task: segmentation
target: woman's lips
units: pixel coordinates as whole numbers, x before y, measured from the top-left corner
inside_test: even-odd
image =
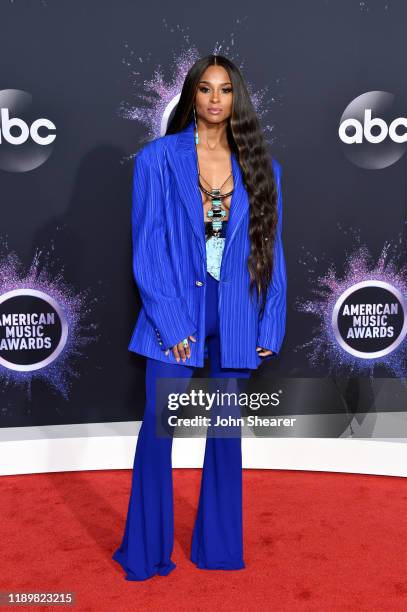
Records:
[[[208,112],[211,114],[217,114],[221,113],[221,109],[212,108],[208,108]]]

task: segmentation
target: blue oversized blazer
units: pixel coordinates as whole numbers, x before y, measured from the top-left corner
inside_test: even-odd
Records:
[[[136,155],[134,164],[132,220],[133,255],[133,272],[143,303],[128,346],[128,350],[165,362],[177,363],[172,350],[166,356],[164,352],[190,335],[196,336],[197,342],[190,342],[191,357],[181,364],[202,367],[208,354],[205,336],[206,247],[202,199],[198,184],[197,157],[194,139],[194,125],[193,121],[179,133],[164,136],[149,142]],[[278,222],[275,246],[275,260],[273,278],[269,286],[264,316],[259,321],[259,299],[249,296],[249,274],[246,261],[250,251],[249,230],[249,201],[238,161],[232,153],[234,186],[229,215],[226,241],[220,270],[218,311],[222,367],[257,369],[259,365],[279,352],[285,332],[286,308],[286,271],[281,232],[282,226],[281,166],[276,160],[272,160],[278,192]],[[257,345],[272,350],[274,355],[261,358],[256,352]]]

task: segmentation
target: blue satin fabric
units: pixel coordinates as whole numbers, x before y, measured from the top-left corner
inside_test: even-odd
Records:
[[[155,398],[157,377],[180,378],[178,393],[185,389],[195,369],[186,362],[166,363],[148,357],[146,365],[146,402],[144,418],[138,437],[133,469],[131,490],[124,533],[121,545],[113,554],[113,559],[120,563],[126,573],[126,580],[141,581],[156,575],[167,575],[177,566],[171,558],[174,541],[173,491],[171,454],[173,438],[160,438],[156,436],[156,403]],[[237,437],[213,437],[207,436],[198,507],[191,540],[190,559],[198,568],[233,570],[244,568],[243,548],[242,497],[242,460],[240,429]],[[206,273],[205,331],[210,361],[210,378],[234,378],[237,386],[239,378],[250,378],[251,369],[227,369],[221,367],[218,310],[218,281]]]

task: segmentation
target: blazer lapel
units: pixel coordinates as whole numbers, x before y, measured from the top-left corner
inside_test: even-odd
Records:
[[[178,133],[173,147],[169,146],[167,150],[167,158],[174,175],[180,198],[185,208],[185,212],[189,219],[203,258],[206,259],[205,231],[202,198],[198,183],[197,154],[194,139],[194,124],[192,120],[185,128]],[[227,254],[238,227],[248,209],[248,197],[244,187],[239,164],[233,152],[232,154],[232,163],[234,182],[234,191],[232,195],[225,247],[223,257]]]
[[[206,257],[205,236],[205,231],[202,200],[198,184],[197,158],[194,140],[193,122],[191,121],[189,125],[178,133],[173,146],[168,146],[167,151],[167,159],[172,170],[182,204],[184,205],[186,214],[189,219],[199,247],[200,248],[202,257]]]

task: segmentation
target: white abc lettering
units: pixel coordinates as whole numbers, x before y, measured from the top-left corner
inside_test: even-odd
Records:
[[[30,135],[34,142],[40,145],[47,145],[53,142],[56,138],[56,134],[49,134],[45,136],[39,136],[39,128],[43,126],[51,130],[56,130],[56,126],[49,120],[45,118],[41,118],[34,121],[30,128],[24,120],[14,117],[10,119],[9,114],[9,110],[6,108],[1,108],[1,119],[0,142],[2,142],[2,138],[9,143],[15,145],[19,145],[25,143]],[[16,136],[11,134],[11,128],[16,125],[21,131],[20,135]]]
[[[363,142],[363,134],[367,141],[373,144],[380,143],[389,135],[390,139],[397,143],[402,143],[407,142],[407,130],[401,135],[396,133],[397,127],[402,126],[407,128],[407,119],[403,117],[396,118],[392,122],[389,127],[383,119],[377,117],[372,119],[371,113],[371,109],[365,109],[364,114],[364,126],[356,119],[349,118],[341,123],[339,129],[339,135],[341,140],[347,144],[359,144]],[[349,136],[346,132],[347,127],[353,127],[355,131],[353,135]],[[379,134],[373,135],[371,130],[374,126],[378,126],[380,130]]]
[[[362,125],[359,121],[355,119],[350,118],[345,120],[340,124],[339,129],[339,136],[342,141],[347,144],[361,143],[363,139],[363,129]],[[353,127],[355,131],[352,136],[347,135],[345,130],[349,127]]]
[[[390,124],[389,129],[389,135],[392,140],[397,143],[403,143],[407,141],[407,118],[401,117],[396,119]],[[396,134],[396,130],[398,126],[402,126],[406,129],[402,135]]]
[[[384,141],[388,133],[388,128],[386,123],[383,119],[377,118],[372,118],[372,113],[371,109],[365,109],[364,118],[364,134],[367,141],[373,143],[378,143]],[[371,131],[373,126],[378,126],[380,129],[379,135],[375,136],[373,135]]]

